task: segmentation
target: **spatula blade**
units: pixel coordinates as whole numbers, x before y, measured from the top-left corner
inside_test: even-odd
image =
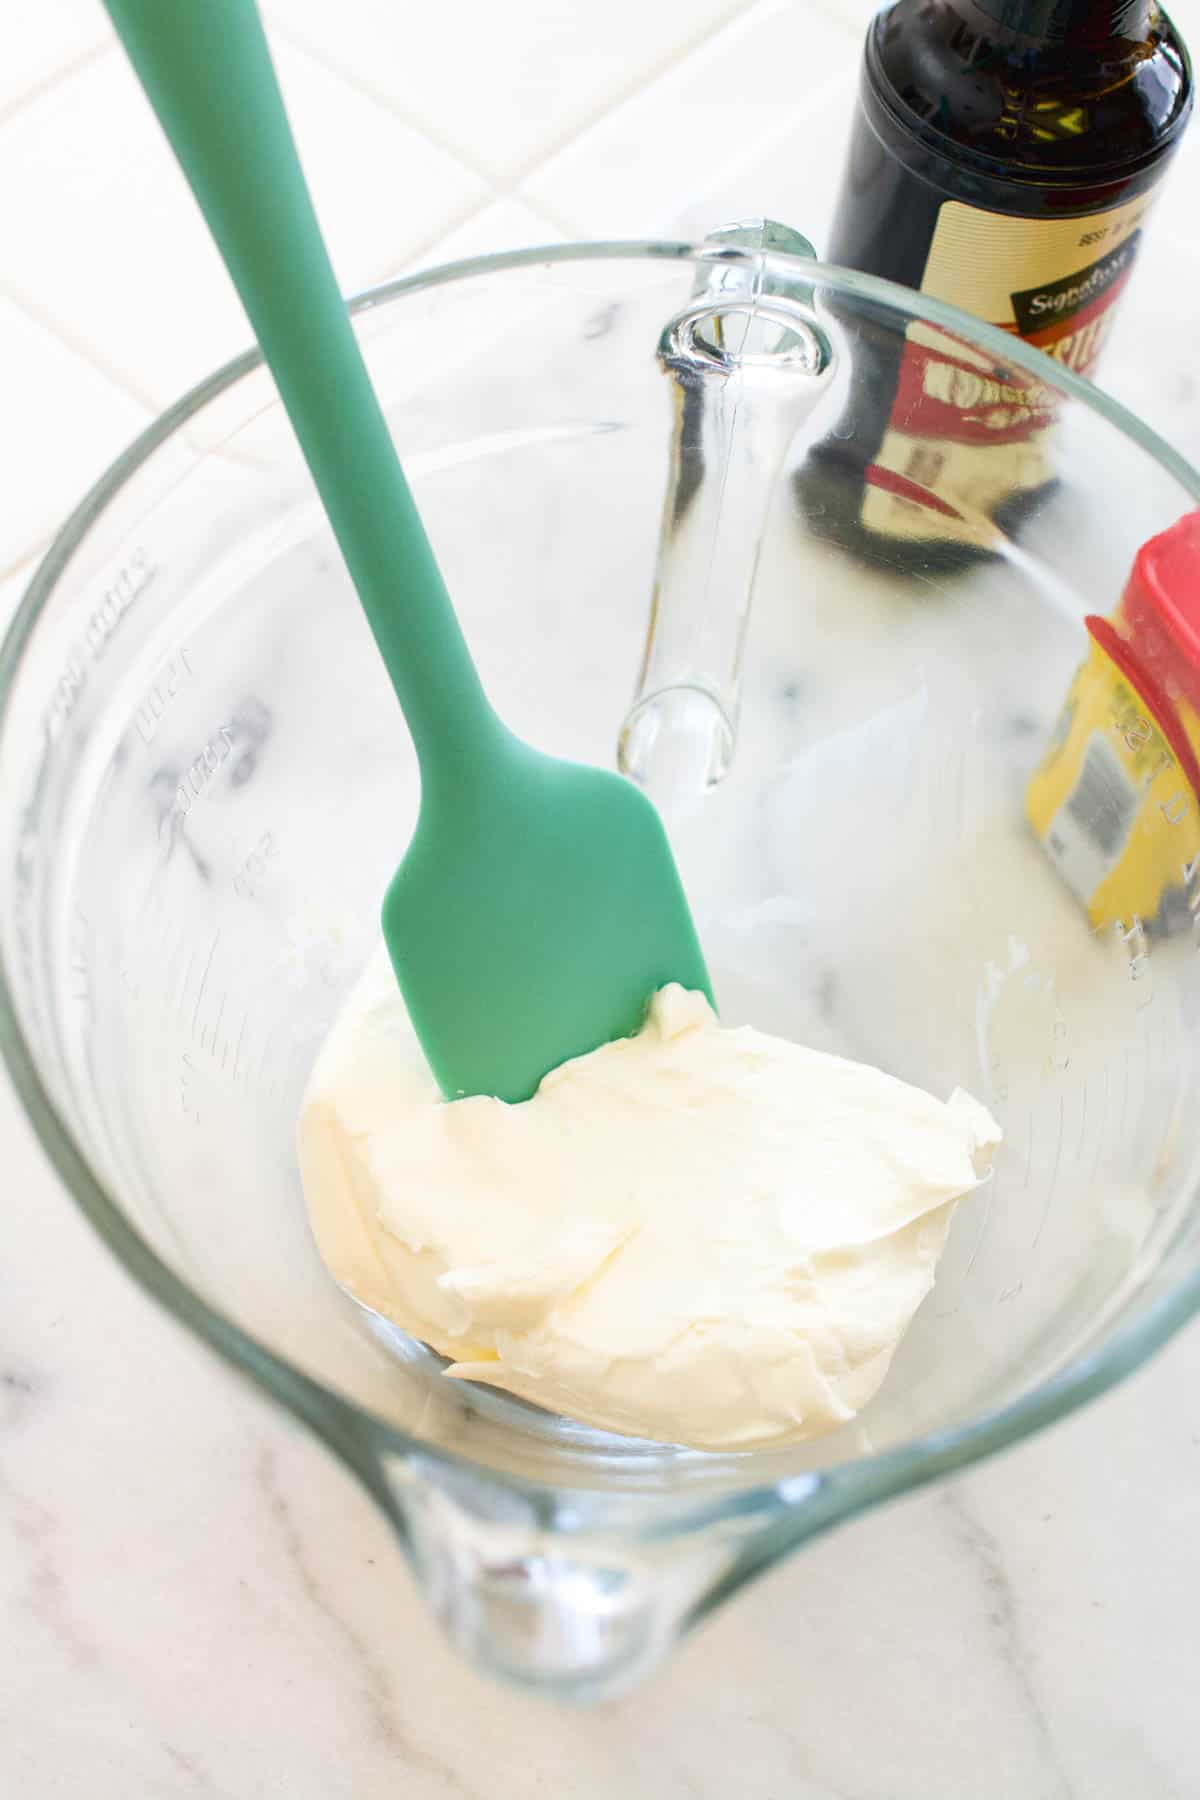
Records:
[[[644,793],[616,774],[539,755],[520,746],[522,754],[462,795],[424,808],[416,835],[383,901],[383,930],[399,986],[438,1085],[448,1098],[484,1094],[512,1102],[528,1099],[549,1070],[606,1042],[638,1031],[653,992],[673,981],[711,996],[704,960],[662,820]]]

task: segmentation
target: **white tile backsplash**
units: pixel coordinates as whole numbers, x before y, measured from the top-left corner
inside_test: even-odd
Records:
[[[522,182],[523,194],[579,236],[615,235],[673,229],[688,201],[776,137],[791,121],[806,118],[809,105],[836,79],[850,75],[858,60],[858,34],[835,16],[786,0],[763,0],[575,140]]]
[[[853,116],[858,77],[857,56],[814,97],[809,105],[780,118],[761,137],[732,152],[719,168],[698,173],[696,188],[679,196],[663,216],[662,225],[683,237],[697,239],[722,222],[750,216],[774,218],[805,234],[820,256],[825,253]]]
[[[844,155],[861,43],[872,0],[618,0],[583,14],[557,0],[415,8],[384,0],[265,0],[268,27],[296,131],[342,283],[348,291],[417,266],[558,237],[662,233],[695,238],[729,218],[760,213],[786,220],[824,248]],[[249,340],[249,328],[160,133],[117,48],[99,0],[5,0],[6,48],[0,60],[0,291],[19,303],[0,314],[6,409],[7,503],[0,517],[0,571],[38,545],[103,462],[144,420]],[[1200,454],[1194,315],[1200,265],[1200,127],[1186,143],[1157,215],[1105,372],[1105,382],[1194,458]],[[1200,46],[1200,0],[1180,0],[1170,8],[1185,35]]]
[[[98,0],[4,0],[4,41],[0,61],[0,122],[65,72],[77,66],[112,39],[112,29]]]
[[[489,204],[410,259],[405,259],[394,272],[430,268],[453,261],[525,247],[563,241],[564,234],[553,222],[522,201],[506,197]]]
[[[48,330],[0,294],[0,392],[3,396],[3,429],[0,433],[0,576],[41,546],[91,483],[152,417]]]
[[[0,577],[0,632],[6,630],[23,595],[37,563],[36,555],[24,559]]]
[[[1100,368],[1100,384],[1200,469],[1200,345],[1196,323],[1200,309],[1200,230],[1197,226],[1197,195],[1200,183],[1188,183],[1181,168],[1174,172],[1156,208]]]
[[[749,0],[610,0],[581,10],[561,0],[524,0],[508,5],[423,6],[419,13],[393,0],[278,0],[267,8],[270,21],[280,34],[305,43],[359,87],[417,122],[485,172],[501,180],[513,178],[623,96],[680,59],[724,21],[746,10]]]
[[[122,56],[114,50],[35,99],[0,131],[0,216],[4,219],[1,269],[11,269],[18,292],[40,308],[41,316],[157,409],[251,340],[249,326],[161,132]],[[306,53],[284,46],[276,55],[280,76],[340,280],[348,290],[366,284],[470,214],[489,196],[486,184],[406,122],[350,89]]]

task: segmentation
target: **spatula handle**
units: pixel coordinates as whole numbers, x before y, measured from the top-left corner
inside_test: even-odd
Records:
[[[424,781],[458,781],[477,757],[494,750],[501,730],[486,700],[375,396],[317,223],[254,0],[106,0],[107,9],[196,197],[245,307],[302,448],[416,743]]]

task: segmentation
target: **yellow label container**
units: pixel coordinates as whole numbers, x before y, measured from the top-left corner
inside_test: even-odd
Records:
[[[1051,742],[1026,791],[1026,808],[1032,827],[1094,926],[1142,924],[1166,933],[1188,927],[1193,920],[1200,873],[1200,712],[1178,693],[1168,691],[1148,669],[1140,668],[1129,640],[1108,619],[1088,619],[1089,655],[1075,676]]]

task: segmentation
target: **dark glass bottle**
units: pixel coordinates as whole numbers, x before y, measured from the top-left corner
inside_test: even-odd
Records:
[[[1169,18],[1150,0],[892,0],[869,27],[856,123],[827,259],[904,283],[1007,328],[1084,374],[1092,371],[1137,251],[1147,209],[1191,110],[1192,82],[1188,55]],[[866,331],[860,342],[852,426],[816,448],[797,477],[802,505],[843,542],[891,564],[944,565],[978,554],[992,521],[1009,529],[1052,474],[1037,441],[1045,436],[1045,417],[1019,418],[1010,393],[996,395],[991,418],[947,422],[947,407],[920,409],[921,380],[944,401],[954,390],[952,365],[931,382],[924,367],[931,350]],[[974,522],[957,520],[943,498],[964,491],[975,497]]]

